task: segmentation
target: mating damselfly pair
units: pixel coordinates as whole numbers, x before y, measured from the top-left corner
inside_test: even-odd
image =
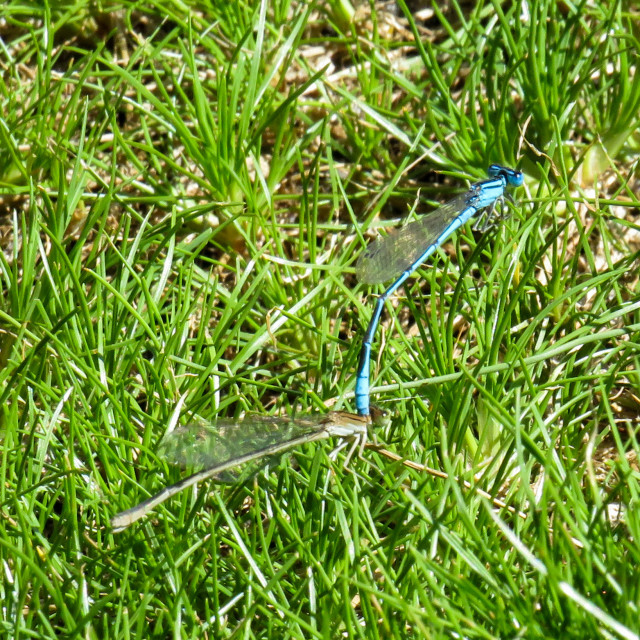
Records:
[[[450,235],[483,209],[494,206],[504,195],[507,186],[517,187],[523,184],[524,178],[522,172],[497,165],[490,165],[488,179],[474,184],[465,192],[431,213],[370,245],[359,260],[356,269],[358,277],[363,283],[374,284],[397,278],[378,299],[364,337],[357,374],[355,394],[358,415],[344,412],[335,412],[294,420],[287,418],[260,418],[238,423],[219,421],[213,430],[197,425],[176,430],[164,443],[164,453],[169,461],[180,464],[190,459],[204,468],[135,506],[116,515],[110,522],[114,531],[121,531],[148,513],[170,497],[203,480],[219,476],[231,468],[265,457],[276,455],[299,445],[330,437],[350,438],[354,441],[345,465],[359,445],[361,452],[366,440],[368,426],[373,423],[379,424],[385,420],[384,415],[370,406],[369,373],[372,341],[386,300],[409,278],[412,273],[448,239]]]

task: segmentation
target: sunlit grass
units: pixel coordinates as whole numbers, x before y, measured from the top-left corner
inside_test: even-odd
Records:
[[[197,5],[156,4],[103,6],[83,2],[40,10],[9,2],[0,10],[3,74],[0,86],[0,333],[2,630],[7,637],[242,637],[255,638],[414,637],[635,638],[640,631],[637,539],[639,368],[638,234],[636,21],[619,3],[450,4],[417,10],[398,1],[396,13],[346,2]],[[483,235],[465,227],[389,301],[374,346],[372,401],[392,411],[391,427],[376,435],[386,448],[412,463],[411,468],[371,448],[345,472],[328,442],[305,446],[241,485],[207,484],[175,497],[123,534],[110,532],[109,518],[185,474],[159,460],[157,447],[177,406],[184,421],[240,417],[247,412],[304,415],[339,408],[354,411],[353,391],[361,341],[377,291],[357,284],[352,264],[379,227],[396,224],[414,209],[421,215],[483,177],[492,161],[523,169],[527,179],[497,225]]]

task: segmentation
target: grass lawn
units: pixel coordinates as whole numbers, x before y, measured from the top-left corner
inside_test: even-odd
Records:
[[[0,638],[38,638],[638,638],[640,633],[640,235],[639,212],[640,15],[631,2],[380,2],[115,2],[26,3],[9,0],[0,9]],[[375,431],[379,444],[343,468],[347,450],[331,455],[338,441],[321,440],[253,467],[237,482],[205,482],[174,497],[119,534],[110,527],[111,518],[189,473],[164,461],[158,446],[170,426],[260,415],[306,417],[337,410],[354,411],[354,379],[364,332],[383,285],[365,286],[356,280],[354,262],[368,244],[407,219],[427,213],[485,176],[492,162],[523,170],[526,179],[495,225],[482,233],[465,225],[388,301],[373,345],[372,402],[389,411],[391,423]]]

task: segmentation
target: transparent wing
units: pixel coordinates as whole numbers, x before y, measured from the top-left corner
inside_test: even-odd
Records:
[[[214,424],[195,423],[176,429],[161,442],[158,453],[171,463],[186,467],[203,468],[215,466],[279,443],[285,443],[296,438],[315,433],[324,428],[327,420],[326,413],[295,420],[287,417],[250,416],[241,421],[220,420]]]
[[[420,257],[427,247],[433,243],[453,219],[468,205],[470,200],[476,195],[470,190],[446,203],[432,213],[426,214],[419,219],[391,232],[386,236],[378,239],[367,247],[360,256],[356,265],[356,275],[361,282],[368,284],[375,284],[384,282],[397,276],[413,264]]]

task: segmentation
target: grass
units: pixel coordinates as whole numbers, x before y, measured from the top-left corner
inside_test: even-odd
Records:
[[[394,16],[375,4],[272,2],[202,6],[196,3],[92,3],[81,1],[37,8],[9,1],[1,9],[0,152],[0,473],[0,558],[2,562],[0,635],[13,638],[338,638],[593,638],[637,638],[640,631],[638,464],[640,306],[638,292],[638,18],[625,2],[450,3],[420,10],[401,1]],[[375,292],[356,283],[352,264],[377,229],[394,223],[414,208],[421,214],[480,178],[493,161],[522,168],[527,179],[503,221],[484,235],[466,227],[388,303],[374,347],[372,400],[393,412],[391,425],[377,437],[412,467],[371,448],[345,472],[328,441],[304,447],[242,484],[202,486],[175,497],[122,534],[111,533],[109,518],[185,474],[159,460],[156,448],[171,420],[239,418],[246,412],[303,415],[339,408],[353,410],[354,371]]]

